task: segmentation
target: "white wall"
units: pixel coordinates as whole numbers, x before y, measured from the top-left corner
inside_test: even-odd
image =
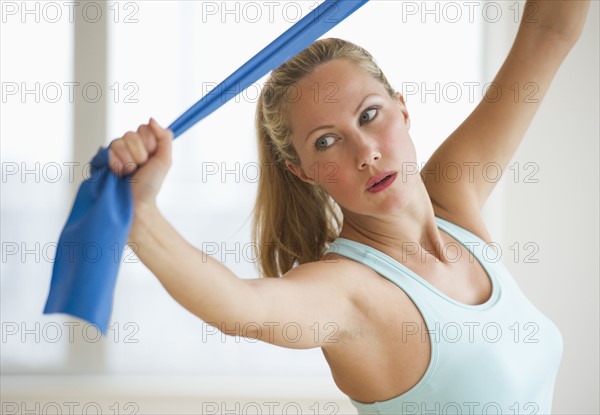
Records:
[[[595,414],[599,413],[599,258],[599,119],[600,109],[599,26],[599,2],[593,0],[583,34],[562,65],[511,165],[519,166],[520,178],[516,183],[513,169],[485,205],[492,238],[500,241],[505,253],[506,264],[532,302],[558,325],[564,338],[564,354],[556,385],[553,412],[559,414]],[[487,74],[497,71],[500,57],[508,51],[517,26],[506,20],[503,28],[492,26],[487,29],[488,55],[486,61]],[[520,259],[516,262],[509,247],[519,242]],[[527,184],[524,176],[529,174],[540,182]]]

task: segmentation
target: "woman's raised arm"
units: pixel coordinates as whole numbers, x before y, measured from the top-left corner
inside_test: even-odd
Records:
[[[450,135],[434,153],[422,170],[421,174],[433,202],[448,212],[479,212],[498,180],[487,180],[482,170],[487,163],[495,163],[503,173],[514,155],[562,62],[581,34],[589,6],[589,1],[569,0],[565,1],[549,0],[529,0],[526,4],[517,35],[508,55],[482,101],[462,124]],[[435,171],[442,171],[448,163],[457,163],[463,169],[460,180],[452,182],[444,178],[433,180]]]

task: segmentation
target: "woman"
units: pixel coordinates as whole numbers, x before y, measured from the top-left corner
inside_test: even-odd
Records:
[[[492,94],[505,90],[500,99],[486,97],[450,137],[441,145],[419,173],[406,105],[365,50],[351,43],[336,39],[320,40],[271,73],[257,106],[257,128],[262,172],[255,211],[254,232],[264,279],[240,280],[222,264],[206,257],[182,238],[161,215],[156,206],[156,196],[171,163],[171,133],[152,120],[111,143],[110,165],[116,173],[134,173],[132,185],[135,213],[130,238],[138,247],[138,255],[178,302],[206,322],[229,334],[254,338],[291,349],[321,347],[336,383],[361,413],[550,413],[555,378],[562,354],[562,337],[556,326],[529,302],[501,262],[493,262],[492,240],[480,212],[496,181],[486,181],[480,167],[492,162],[506,169],[563,60],[580,35],[590,2],[529,1],[513,47],[495,79]],[[537,84],[537,102],[515,102],[509,88],[531,82]],[[447,163],[464,167],[459,180],[438,175]]]

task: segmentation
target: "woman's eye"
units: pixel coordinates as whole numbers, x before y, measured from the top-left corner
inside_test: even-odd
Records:
[[[362,113],[360,117],[360,120],[361,124],[367,123],[376,117],[378,108],[370,108]]]
[[[315,144],[315,145],[318,150],[322,150],[328,148],[334,142],[335,138],[336,137],[330,136],[324,136],[319,138],[318,138]]]

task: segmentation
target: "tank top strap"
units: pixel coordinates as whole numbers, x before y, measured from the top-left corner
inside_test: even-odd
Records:
[[[434,294],[445,301],[466,309],[483,309],[491,307],[498,300],[501,289],[494,263],[486,259],[485,249],[487,244],[480,238],[466,230],[439,217],[435,217],[438,227],[446,232],[467,248],[480,263],[491,281],[493,289],[491,298],[483,304],[471,305],[461,303],[449,297],[399,261],[380,251],[368,245],[344,238],[336,238],[326,250],[325,253],[335,253],[354,260],[369,267],[404,290],[412,299],[416,303],[421,302],[416,298],[425,294],[430,302],[432,298],[426,294]]]
[[[351,259],[369,267],[393,282],[397,285],[403,288],[406,283],[409,276],[407,272],[407,268],[386,254],[370,246],[345,238],[338,238],[326,249],[325,253],[335,253]]]

